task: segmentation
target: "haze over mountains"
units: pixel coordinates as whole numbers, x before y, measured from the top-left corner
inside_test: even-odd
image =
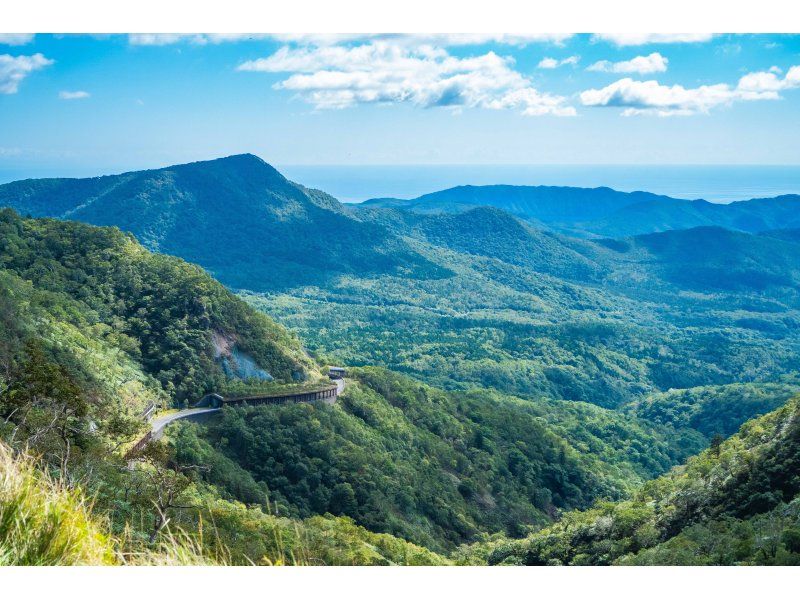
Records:
[[[590,277],[608,268],[609,254],[598,254],[596,247],[546,233],[542,229],[577,237],[624,237],[678,229],[715,226],[751,233],[800,227],[800,195],[722,204],[674,199],[644,192],[624,193],[605,188],[495,186],[454,188],[407,200],[369,200],[355,208],[343,205],[328,194],[293,183],[258,157],[246,154],[159,169],[85,179],[45,179],[18,181],[0,186],[0,206],[12,207],[25,215],[72,219],[98,225],[114,225],[133,233],[148,249],[173,254],[204,266],[230,286],[260,291],[326,284],[332,278],[346,273],[357,277],[399,274],[407,278],[441,278],[453,274],[409,245],[409,239],[422,238],[431,244],[533,267],[537,271],[575,277]],[[632,244],[655,251],[658,243],[643,241]],[[793,241],[792,235],[765,234],[781,241]],[[734,238],[717,236],[718,250]]]
[[[591,237],[608,237],[627,236],[701,226],[720,226],[746,232],[760,232],[765,230],[800,226],[800,196],[792,195],[723,204],[713,203],[702,200],[684,200],[639,191],[630,193],[616,191],[605,187],[590,189],[567,187],[489,185],[457,187],[424,195],[412,200],[401,200],[385,198],[369,200],[357,205],[364,207],[388,207],[428,214],[461,212],[480,205],[497,207],[533,223],[567,234]]]

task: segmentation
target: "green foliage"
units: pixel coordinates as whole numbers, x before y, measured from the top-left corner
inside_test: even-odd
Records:
[[[726,437],[736,432],[743,423],[753,418],[774,410],[800,390],[800,383],[794,379],[789,379],[784,383],[736,384],[679,389],[673,389],[666,392],[653,394],[626,407],[629,411],[642,418],[677,428],[694,428],[710,439],[717,434]]]
[[[403,241],[378,227],[347,217],[339,203],[329,195],[294,184],[256,156],[246,154],[209,161],[95,179],[53,179],[0,185],[0,206],[9,206],[25,214],[77,220],[100,226],[117,226],[135,235],[148,249],[182,257],[207,269],[229,286],[263,291],[313,284],[323,284],[334,273],[348,272],[366,276],[388,271],[425,276],[440,276],[445,272],[408,248]]]
[[[68,491],[60,487],[37,470],[30,459],[20,458],[15,459],[6,445],[0,442],[0,565],[68,565],[81,564],[94,565],[113,564],[116,559],[114,542],[102,532],[102,528],[91,517],[85,500],[78,491]]]
[[[352,370],[354,379],[336,405],[293,405],[227,409],[203,426],[183,425],[173,433],[179,462],[200,467],[200,478],[218,487],[224,496],[263,506],[267,494],[282,513],[302,518],[325,513],[347,516],[374,532],[386,532],[440,550],[474,538],[478,533],[499,531],[518,536],[529,527],[544,524],[560,510],[588,506],[596,497],[621,497],[637,480],[648,479],[700,449],[699,438],[673,438],[654,427],[588,405],[528,402],[486,391],[446,393],[377,368]]]
[[[33,284],[37,301],[53,320],[63,320],[79,328],[90,328],[91,336],[113,346],[135,362],[178,402],[197,400],[204,394],[222,386],[227,381],[220,360],[216,358],[212,334],[223,335],[278,380],[291,381],[313,372],[313,366],[303,353],[296,339],[266,317],[255,312],[200,269],[175,258],[149,253],[128,236],[115,229],[102,229],[74,223],[64,223],[51,220],[23,220],[8,209],[0,212],[0,268]],[[4,295],[7,301],[15,302],[15,295]]]
[[[496,543],[490,549],[476,548],[474,554],[486,554],[489,563],[544,564],[789,564],[798,561],[793,554],[794,531],[798,523],[798,496],[800,489],[800,396],[778,410],[745,424],[739,433],[714,448],[688,460],[685,466],[645,485],[629,500],[616,503],[604,502],[587,511],[566,514],[561,521],[521,541]],[[464,558],[469,559],[472,553],[466,550]]]

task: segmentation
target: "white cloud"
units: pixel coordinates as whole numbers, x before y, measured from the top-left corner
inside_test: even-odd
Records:
[[[599,33],[593,35],[593,40],[598,41],[605,41],[613,43],[618,46],[633,46],[651,44],[692,43],[705,42],[711,40],[715,34],[707,33]]]
[[[713,108],[739,101],[774,100],[780,99],[779,91],[800,87],[800,66],[792,66],[782,79],[773,71],[756,72],[743,76],[735,87],[725,84],[705,85],[694,88],[685,88],[680,85],[661,85],[656,80],[644,81],[636,81],[630,78],[621,79],[601,89],[589,89],[580,94],[582,105],[594,107],[622,107],[624,116],[651,114],[660,116],[689,115],[700,113],[707,113]]]
[[[791,67],[783,78],[778,76],[783,72],[777,67],[773,67],[767,71],[751,73],[744,76],[738,82],[737,89],[743,92],[761,93],[766,92],[778,92],[784,90],[800,87],[800,65]]]
[[[553,58],[547,57],[542,59],[538,64],[538,68],[543,69],[555,69],[561,66],[568,65],[575,65],[579,62],[580,58],[579,56],[571,56],[564,59],[558,60]]]
[[[15,46],[27,44],[34,40],[35,35],[31,33],[0,33],[0,45],[8,45]]]
[[[45,57],[40,53],[28,56],[13,56],[6,54],[0,55],[0,94],[13,94],[17,93],[20,83],[32,72],[53,64],[55,62]]]
[[[523,46],[532,43],[548,43],[563,44],[572,34],[555,33],[511,34],[456,33],[430,34],[261,34],[245,33],[214,34],[202,33],[191,34],[171,33],[139,33],[129,34],[128,41],[133,45],[161,46],[185,42],[202,45],[210,43],[214,44],[271,38],[284,43],[293,43],[301,45],[328,46],[344,43],[379,41],[389,41],[399,44],[417,45],[426,44],[441,46],[460,46],[492,43],[519,46]]]
[[[461,58],[450,55],[445,49],[429,45],[409,46],[379,41],[352,47],[332,46],[293,48],[284,46],[271,56],[242,63],[237,70],[276,73],[292,73],[273,87],[297,92],[298,96],[319,109],[344,108],[360,104],[407,103],[422,107],[468,107],[492,109],[517,109],[527,115],[544,115],[571,116],[575,114],[574,108],[565,104],[566,98],[537,91],[525,77],[513,69],[513,59],[499,56],[493,52],[473,57]]]
[[[616,73],[632,73],[647,74],[666,71],[668,62],[667,58],[656,52],[646,56],[638,56],[630,60],[617,62],[611,62],[607,60],[599,61],[589,66],[586,70],[593,71]]]
[[[58,95],[60,99],[65,100],[69,100],[86,99],[90,97],[90,93],[83,91],[80,90],[76,91],[60,91]]]

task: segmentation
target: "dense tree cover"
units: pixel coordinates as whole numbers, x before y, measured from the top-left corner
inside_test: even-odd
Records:
[[[261,162],[243,158],[80,183],[48,182],[1,192],[46,211],[52,198],[60,216],[128,225],[149,246],[200,260],[234,285],[274,294],[243,294],[247,300],[300,332],[318,357],[349,365],[380,364],[449,390],[442,391],[386,370],[362,367],[339,404],[227,409],[204,425],[177,425],[166,443],[152,443],[126,468],[119,454],[143,427],[139,414],[150,402],[181,405],[211,390],[242,391],[277,387],[318,373],[295,337],[236,298],[197,267],[148,251],[120,230],[0,214],[0,434],[17,452],[27,446],[64,484],[85,488],[111,533],[132,550],[152,547],[176,530],[221,561],[269,563],[445,563],[438,553],[472,541],[453,555],[461,562],[555,563],[712,562],[789,563],[796,551],[797,446],[794,402],[722,442],[744,419],[780,405],[786,394],[775,380],[799,368],[800,329],[797,258],[784,240],[709,230],[592,242],[541,233],[495,209],[429,216],[389,210],[350,212],[327,195],[293,185]],[[242,355],[277,381],[230,381]],[[711,448],[676,472],[641,485],[709,444]]]
[[[43,310],[83,331],[118,349],[140,365],[145,372],[160,382],[163,389],[176,401],[194,401],[204,394],[225,385],[226,376],[214,353],[212,332],[230,336],[237,347],[278,380],[287,381],[305,377],[314,370],[296,339],[262,314],[256,313],[203,271],[178,259],[148,252],[129,236],[117,230],[49,220],[22,219],[9,209],[0,212],[0,270],[30,282]],[[10,292],[5,290],[5,300],[17,304],[5,307],[9,311],[21,308]]]
[[[348,217],[339,202],[321,191],[309,190],[286,179],[276,170],[254,155],[246,154],[208,161],[90,179],[52,179],[18,182],[0,186],[0,206],[9,206],[24,214],[76,220],[103,226],[116,226],[135,235],[146,248],[178,256],[204,267],[227,285],[262,291],[308,284],[324,284],[333,275],[344,272],[364,276],[387,271],[425,277],[444,275],[441,269],[410,249],[403,241],[380,227]]]
[[[799,259],[793,245],[780,239],[707,227],[714,224],[749,230],[790,225],[797,198],[751,201],[725,206],[602,189],[503,187],[465,187],[438,193],[413,203],[432,209],[348,208],[324,193],[296,186],[255,156],[242,156],[96,179],[21,182],[0,187],[0,202],[43,214],[123,227],[151,248],[197,261],[231,286],[270,294],[250,297],[254,303],[301,334],[310,350],[355,365],[379,365],[411,374],[443,388],[461,389],[477,385],[530,396],[582,400],[611,408],[662,390],[743,382],[769,382],[800,367]],[[536,230],[544,223],[565,222],[575,228],[633,209],[623,224],[635,222],[636,209],[653,205],[670,210],[701,210],[703,218],[686,222],[696,229],[593,242]],[[722,212],[736,215],[715,221]],[[525,224],[511,214],[527,217]]]
[[[202,482],[195,467],[180,465],[169,445],[155,442],[126,466],[121,455],[129,442],[144,432],[143,410],[152,403],[167,404],[206,390],[252,391],[277,388],[276,383],[227,380],[215,352],[213,334],[225,334],[261,366],[291,382],[296,371],[313,375],[316,367],[304,356],[295,338],[238,299],[197,268],[173,258],[151,254],[117,230],[46,220],[28,220],[6,210],[0,212],[0,471],[0,559],[7,563],[69,564],[106,562],[148,564],[226,563],[447,564],[447,560],[427,550],[390,536],[371,533],[347,519],[330,516],[304,521],[271,516],[266,485],[254,483],[248,472],[229,473],[224,456],[213,450],[203,467],[219,486]],[[21,455],[28,451],[44,473],[32,473],[32,461]],[[80,496],[92,496],[93,514]],[[247,508],[231,498],[238,497],[254,506]],[[204,522],[218,528],[203,531]]]
[[[529,396],[582,400],[611,408],[668,389],[747,382],[764,383],[800,368],[800,318],[796,285],[782,287],[688,290],[662,277],[662,264],[641,247],[629,254],[600,246],[563,248],[565,255],[578,249],[602,257],[608,270],[601,282],[564,280],[492,257],[458,253],[420,244],[431,256],[456,274],[449,278],[422,280],[383,276],[376,279],[345,277],[324,288],[307,287],[288,294],[258,295],[244,292],[242,296],[302,335],[308,347],[334,360],[360,365],[383,365],[445,388],[462,389],[477,385]],[[720,277],[727,270],[724,261],[714,267]],[[493,252],[488,238],[483,253]],[[462,234],[477,236],[474,226]],[[785,276],[796,276],[796,271],[788,267]]]
[[[588,506],[597,497],[621,497],[636,481],[653,477],[702,448],[700,435],[678,435],[584,404],[521,401],[492,392],[446,393],[375,367],[352,372],[356,380],[336,405],[292,405],[228,409],[202,426],[185,425],[174,434],[178,460],[186,465],[205,466],[199,475],[231,498],[262,505],[267,495],[282,512],[297,517],[328,513],[348,516],[372,531],[385,532],[440,550],[497,530],[517,536],[529,526],[544,524],[561,510]]]
[[[587,511],[566,514],[559,522],[520,541],[497,541],[465,550],[460,557],[484,559],[491,563],[528,564],[727,564],[742,563],[767,564],[796,564],[800,556],[797,535],[800,523],[797,499],[800,487],[800,397],[795,397],[781,408],[763,417],[747,422],[735,436],[714,445],[672,472],[644,485],[630,500],[615,503],[604,502]]]
[[[640,417],[662,424],[670,425],[679,429],[688,427],[697,430],[710,439],[716,435],[726,437],[736,432],[743,423],[755,417],[774,410],[800,391],[800,381],[793,377],[789,377],[782,383],[746,384],[733,384],[721,386],[711,386],[672,390],[662,393],[656,393],[627,406],[626,409]]]

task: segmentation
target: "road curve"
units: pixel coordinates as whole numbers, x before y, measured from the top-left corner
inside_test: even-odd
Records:
[[[127,456],[140,449],[152,440],[157,440],[162,437],[166,426],[175,421],[200,415],[209,413],[218,412],[222,408],[202,407],[196,407],[182,410],[154,418],[150,422],[151,430],[128,451]],[[337,389],[336,396],[331,400],[325,399],[325,403],[334,404],[345,388],[345,379],[335,379],[333,381]]]
[[[164,429],[167,425],[177,420],[202,414],[216,412],[221,408],[191,408],[177,412],[154,418],[151,422],[151,427],[152,439],[158,440],[163,435]]]

